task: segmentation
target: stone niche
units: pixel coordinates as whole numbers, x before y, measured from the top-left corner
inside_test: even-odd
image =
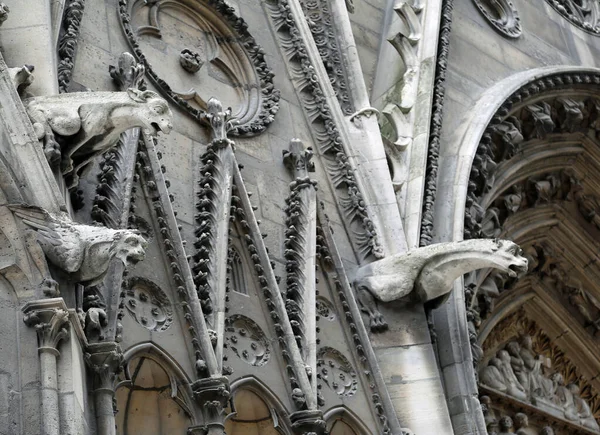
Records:
[[[233,117],[239,121],[239,126],[234,133],[247,135],[261,132],[273,119],[278,108],[279,92],[273,89],[272,79],[273,75],[265,63],[263,52],[249,33],[245,21],[236,16],[233,8],[218,0],[207,2],[187,0],[180,1],[164,0],[149,1],[141,0],[121,0],[120,13],[124,30],[136,57],[145,63],[148,78],[156,85],[163,94],[193,117],[202,119],[209,99],[217,95],[225,107],[232,107]]]

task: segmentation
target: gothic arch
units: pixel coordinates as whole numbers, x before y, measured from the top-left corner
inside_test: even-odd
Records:
[[[232,397],[235,398],[236,392],[243,391],[247,391],[252,393],[262,400],[271,410],[271,417],[277,432],[286,435],[291,435],[291,424],[288,417],[290,413],[281,401],[264,383],[254,376],[247,376],[238,379],[232,382],[230,387]]]
[[[125,369],[121,377],[121,381],[117,386],[116,395],[119,412],[117,416],[118,434],[125,435],[143,433],[147,426],[155,428],[159,427],[174,435],[187,433],[188,428],[199,424],[193,400],[193,394],[190,387],[190,381],[184,371],[173,358],[154,343],[147,342],[134,345],[124,353]],[[144,397],[136,403],[133,392],[152,395],[152,397]],[[168,417],[163,419],[162,412],[170,413]],[[170,422],[163,425],[166,420]]]
[[[589,191],[599,191],[589,175],[572,177],[571,166],[578,172],[577,159],[584,159],[599,150],[595,120],[592,134],[588,133],[590,111],[585,105],[586,98],[599,98],[600,70],[565,67],[548,67],[515,74],[485,92],[474,107],[465,115],[462,129],[455,132],[440,158],[440,180],[451,181],[438,184],[437,204],[446,207],[445,213],[438,213],[436,224],[437,241],[462,240],[465,233],[467,237],[500,237],[528,243],[543,235],[544,230],[566,225],[553,215],[570,216],[571,224],[585,233],[596,231],[574,213],[583,201],[589,210],[587,220],[594,223],[594,200],[589,198]],[[462,282],[458,281],[448,302],[433,315],[439,337],[438,352],[445,355],[441,362],[444,373],[462,372],[466,379],[473,380],[455,388],[448,388],[448,400],[457,400],[460,395],[466,405],[454,412],[453,419],[466,419],[473,430],[485,432],[485,423],[481,417],[479,404],[470,399],[477,391],[472,363],[480,356],[476,346],[469,352],[469,344],[478,344],[475,325],[479,319],[473,319],[473,299],[483,283],[492,294],[497,284],[484,272],[475,277],[468,277],[466,299]],[[542,184],[550,186],[564,174],[564,196],[558,194],[532,200],[535,204],[529,204],[529,216],[517,219],[499,203],[510,195],[534,198],[532,191],[540,195]],[[493,155],[491,161],[482,149],[486,147],[497,149],[497,140],[515,140],[527,146],[518,150],[519,159],[503,158]],[[498,301],[498,308],[508,315],[519,302],[526,302],[529,298],[523,292],[513,291],[518,301]],[[583,194],[574,193],[570,184],[581,185],[581,177],[588,185]],[[530,191],[515,194],[511,189],[518,183]],[[475,234],[470,234],[469,218],[477,223]],[[582,267],[570,261],[567,274]],[[577,111],[582,119],[568,118]],[[473,210],[473,202],[478,202],[480,210]],[[544,131],[544,122],[548,123],[548,131]],[[524,132],[522,123],[529,123]],[[487,325],[486,334],[493,326]],[[567,101],[572,95],[576,101]],[[473,185],[483,182],[484,187]],[[542,121],[545,111],[548,116]]]
[[[350,410],[344,406],[336,406],[326,411],[323,418],[327,423],[327,430],[330,431],[334,428],[335,422],[339,420],[343,422],[353,430],[356,435],[368,435],[370,432],[363,422]]]

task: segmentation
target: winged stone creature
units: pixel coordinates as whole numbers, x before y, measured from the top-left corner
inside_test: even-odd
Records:
[[[12,205],[8,206],[16,216],[20,217],[25,224],[37,231],[38,241],[48,259],[52,264],[69,273],[74,275],[75,281],[86,286],[96,285],[102,281],[106,274],[112,259],[116,257],[126,266],[136,263],[144,259],[147,242],[136,230],[117,230],[99,226],[82,225],[74,222],[65,214],[59,216],[54,215],[39,207],[28,205]]]

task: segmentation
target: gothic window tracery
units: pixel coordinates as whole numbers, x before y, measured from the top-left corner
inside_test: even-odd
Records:
[[[248,295],[248,290],[246,284],[244,273],[244,269],[242,259],[239,253],[236,248],[230,247],[230,269],[229,273],[230,279],[230,283],[231,287],[235,292],[243,294]]]

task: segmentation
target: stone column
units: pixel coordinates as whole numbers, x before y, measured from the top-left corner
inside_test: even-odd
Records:
[[[85,360],[93,375],[93,389],[95,404],[97,431],[97,435],[116,435],[116,429],[115,414],[113,404],[115,392],[115,380],[123,365],[123,355],[119,344],[115,342],[102,342],[88,345]]]
[[[60,354],[57,348],[60,341],[68,336],[68,311],[62,298],[58,298],[29,302],[23,308],[24,314],[24,320],[27,325],[36,329],[38,340],[38,348],[40,360],[42,418],[42,435],[60,435],[59,407],[57,377],[57,358]]]
[[[203,425],[191,427],[188,431],[189,434],[198,435],[225,435],[225,429],[224,422],[226,417],[225,412],[229,401],[230,395],[229,380],[225,377],[212,377],[196,381],[191,385],[195,399],[201,411],[203,419]]]

